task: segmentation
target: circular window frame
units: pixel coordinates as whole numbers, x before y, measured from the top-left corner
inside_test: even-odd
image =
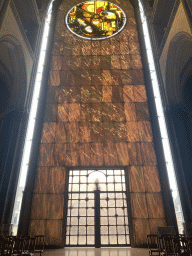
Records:
[[[115,36],[121,32],[124,28],[127,22],[126,14],[125,13],[119,6],[115,4],[122,12],[124,16],[124,23],[120,29],[115,33],[112,35],[104,37],[99,38],[98,36],[98,38],[94,37],[87,37],[79,35],[72,30],[71,29],[68,24],[67,20],[70,13],[74,8],[74,7],[84,3],[88,2],[90,1],[84,1],[82,2],[81,2],[71,8],[67,13],[65,19],[65,23],[69,31],[76,36],[83,39],[88,40],[92,40],[96,41],[101,40],[105,40]],[[103,1],[101,2],[105,2],[109,3],[114,4],[114,3],[107,1]],[[98,0],[94,0],[95,3]]]

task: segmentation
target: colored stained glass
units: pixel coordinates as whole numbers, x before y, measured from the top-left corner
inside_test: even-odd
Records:
[[[115,35],[122,30],[125,24],[126,18],[124,13],[121,8],[111,3],[103,1],[88,1],[90,2],[85,2],[77,5],[71,9],[68,13],[66,17],[66,22],[68,27],[71,32],[77,35],[86,39],[91,39],[95,40],[108,38]]]

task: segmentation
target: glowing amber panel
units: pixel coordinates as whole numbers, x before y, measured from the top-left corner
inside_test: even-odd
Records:
[[[141,69],[137,69],[135,70],[131,70],[132,81],[134,85],[141,85],[145,84],[143,70]]]
[[[125,103],[124,106],[124,108],[126,120],[126,121],[130,122],[128,121],[137,121],[137,118],[135,104],[133,103]]]
[[[125,166],[129,165],[129,159],[128,150],[127,143],[121,142],[117,143],[115,143],[115,147],[117,154],[117,165],[121,166]]]
[[[138,86],[134,86],[134,101],[137,102],[146,102],[147,100],[146,89],[144,85],[136,85]]]
[[[33,199],[31,211],[31,219],[37,219],[35,220],[42,219],[40,220],[46,219],[48,218],[48,214],[47,201],[47,194],[34,194]]]
[[[145,192],[145,183],[143,171],[143,167],[141,166],[130,166],[128,170],[129,177],[130,191],[133,192]]]
[[[57,120],[58,110],[57,105],[55,104],[47,104],[46,106],[45,121],[46,122],[55,122]]]
[[[53,244],[57,246],[61,246],[62,244],[62,230],[63,220],[47,220],[46,225],[46,230],[45,234],[46,238],[46,243],[50,245],[50,244],[54,245]]]
[[[130,195],[132,206],[132,214],[133,218],[149,218],[148,210],[146,201],[146,197],[145,193],[131,193]]]
[[[67,144],[66,151],[65,165],[68,166],[77,166],[81,165],[79,163],[79,156],[80,148],[79,144]]]
[[[140,143],[128,143],[128,152],[130,159],[130,165],[142,165],[142,161],[141,152]]]
[[[29,228],[29,232],[30,236],[40,235],[45,234],[46,226],[46,221],[44,220],[31,220],[30,223]]]
[[[154,218],[161,218],[161,219],[165,217],[164,212],[163,206],[163,202],[161,193],[147,193],[146,195],[148,210],[149,214],[149,218],[153,219]]]
[[[148,121],[144,122],[138,122],[139,134],[141,143],[142,142],[152,142],[153,138],[151,126],[150,122],[146,122]]]
[[[50,175],[50,171],[51,167],[38,167],[37,171],[36,180],[35,184],[34,193],[49,193],[50,181],[49,179]]]
[[[62,56],[58,55],[53,55],[52,57],[51,66],[51,70],[61,70],[62,66]]]
[[[91,149],[91,143],[85,143],[87,144],[83,143],[85,144],[80,144],[79,152],[80,156],[80,166],[89,166],[92,164],[91,153],[90,155]]]
[[[141,153],[142,161],[144,165],[157,165],[157,162],[155,153],[153,145],[153,143],[141,143],[140,145]]]
[[[76,71],[75,72],[70,70],[62,70],[61,73],[61,86],[72,86],[70,85],[76,86],[80,85],[81,81],[82,76],[83,78],[84,73],[79,71],[80,72]]]
[[[134,86],[130,85],[124,85],[123,88],[123,96],[124,102],[133,102],[135,101],[134,94]]]
[[[52,193],[59,194],[64,193],[65,189],[66,175],[66,171],[67,171],[65,167],[53,167],[50,169],[49,178],[50,178],[49,183],[49,192]],[[43,180],[40,182],[43,183]]]
[[[91,131],[91,141],[94,142],[102,142],[105,135],[104,132],[103,128],[104,130],[103,123],[101,122],[92,122]]]
[[[104,147],[104,164],[107,166],[116,166],[117,164],[117,153],[115,149],[114,148],[114,144],[110,142],[106,142],[108,143],[105,143],[103,147]]]
[[[54,143],[55,139],[55,137],[56,123],[54,122],[45,123],[47,122],[44,123],[42,138],[41,141],[43,143]]]
[[[141,246],[146,245],[146,234],[150,234],[150,230],[149,221],[148,219],[133,219],[133,230],[134,230],[133,232],[134,244],[138,246],[138,245]]]
[[[91,121],[91,104],[81,104],[80,107],[80,121],[84,121],[87,122]]]
[[[131,122],[126,122],[127,134],[127,140],[130,142],[136,142],[140,141],[139,133],[138,128],[138,122],[134,122],[130,121]]]
[[[65,166],[66,150],[66,144],[59,144],[59,143],[55,145],[54,156],[54,166],[58,167],[61,166]]]
[[[50,77],[49,82],[50,86],[59,86],[60,84],[60,71],[50,71]]]
[[[161,188],[159,179],[158,170],[156,166],[143,166],[143,167],[145,182],[146,191],[151,192],[161,192]]]
[[[91,130],[92,132],[91,122],[81,122],[80,125],[79,129],[80,135],[80,142],[82,143],[86,143],[87,141],[87,143],[91,142]],[[99,136],[100,135],[103,133],[99,132]]]
[[[53,152],[54,148],[53,144],[41,144],[39,158],[39,164],[37,165],[42,166],[53,166]]]
[[[103,166],[103,145],[100,143],[92,143],[91,146],[90,151],[91,149],[92,161],[92,165],[95,166]]]

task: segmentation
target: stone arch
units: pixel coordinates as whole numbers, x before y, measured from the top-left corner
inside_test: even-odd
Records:
[[[0,38],[0,94],[0,145],[0,190],[2,201],[1,199],[0,212],[0,224],[4,233],[7,234],[11,219],[11,215],[18,176],[21,154],[20,150],[23,145],[24,130],[25,128],[24,120],[25,116],[24,115],[27,99],[27,83],[26,68],[23,50],[19,41],[11,36],[8,35]]]
[[[187,223],[186,227],[189,227],[192,221],[191,211],[190,211],[192,203],[192,187],[190,183],[192,176],[191,168],[192,164],[192,159],[191,155],[192,147],[192,109],[191,104],[187,104],[186,87],[187,80],[189,79],[192,74],[192,38],[189,34],[184,32],[181,32],[174,36],[170,43],[168,51],[166,66],[166,84],[165,86],[168,121],[168,127],[171,140],[171,144],[174,156],[174,160],[176,168],[176,173],[183,209],[185,222]]]
[[[24,107],[25,106],[27,89],[27,83],[26,68],[24,56],[22,48],[18,40],[15,38],[11,36],[5,36],[0,39],[0,46],[1,50],[0,57],[0,72],[2,76],[6,77],[7,83],[8,81],[7,86],[8,86],[11,93],[10,97],[11,97],[9,104],[5,110],[1,110],[5,113],[0,113],[0,115],[4,114],[8,111],[9,111],[14,108],[18,108],[20,109]]]
[[[183,70],[180,77],[180,81],[182,90],[182,96],[184,105],[188,112],[189,111],[192,115],[192,85],[191,87],[192,81],[191,82],[192,76],[192,58],[191,58],[186,65]]]
[[[173,38],[170,43],[167,57],[166,70],[166,86],[165,90],[166,92],[169,105],[173,105],[179,103],[183,101],[182,89],[180,81],[182,72],[192,57],[192,37],[187,33],[181,32],[176,35]]]
[[[9,71],[3,63],[4,62],[0,61],[0,118],[7,114],[11,109],[11,107],[13,100],[12,98],[13,94],[11,90],[13,82],[12,79],[12,77]]]

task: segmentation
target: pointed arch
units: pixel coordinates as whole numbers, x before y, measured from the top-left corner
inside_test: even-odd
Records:
[[[184,32],[181,32],[176,35],[173,38],[170,43],[168,51],[166,67],[166,86],[165,90],[166,92],[169,105],[172,105],[183,102],[183,97],[181,83],[181,76],[182,72],[185,68],[185,67],[192,57],[192,38],[189,34]]]
[[[186,224],[186,230],[190,229],[190,225],[188,224],[192,222],[192,216],[191,212],[192,206],[192,199],[191,186],[190,181],[192,177],[191,169],[192,163],[191,153],[192,147],[192,135],[191,131],[192,127],[192,121],[190,108],[188,104],[186,104],[186,86],[187,80],[192,73],[192,67],[191,63],[192,57],[192,38],[189,34],[184,32],[180,32],[174,36],[170,43],[168,51],[166,66],[166,79],[165,90],[167,99],[167,104],[170,118],[166,118],[169,120],[168,124],[169,132],[171,139],[172,148],[173,152],[177,179],[180,193],[181,197],[181,201]]]
[[[6,111],[10,111],[10,109],[15,108],[22,108],[25,106],[27,90],[27,84],[26,67],[24,55],[22,48],[19,42],[15,37],[7,35],[1,38],[0,40],[1,56],[0,54],[1,68],[1,73],[2,71],[5,75],[5,70],[6,68],[8,73],[9,71],[9,76],[7,72],[6,76],[8,80],[11,80],[8,85],[11,93],[10,97],[11,96],[9,109],[6,109]]]

